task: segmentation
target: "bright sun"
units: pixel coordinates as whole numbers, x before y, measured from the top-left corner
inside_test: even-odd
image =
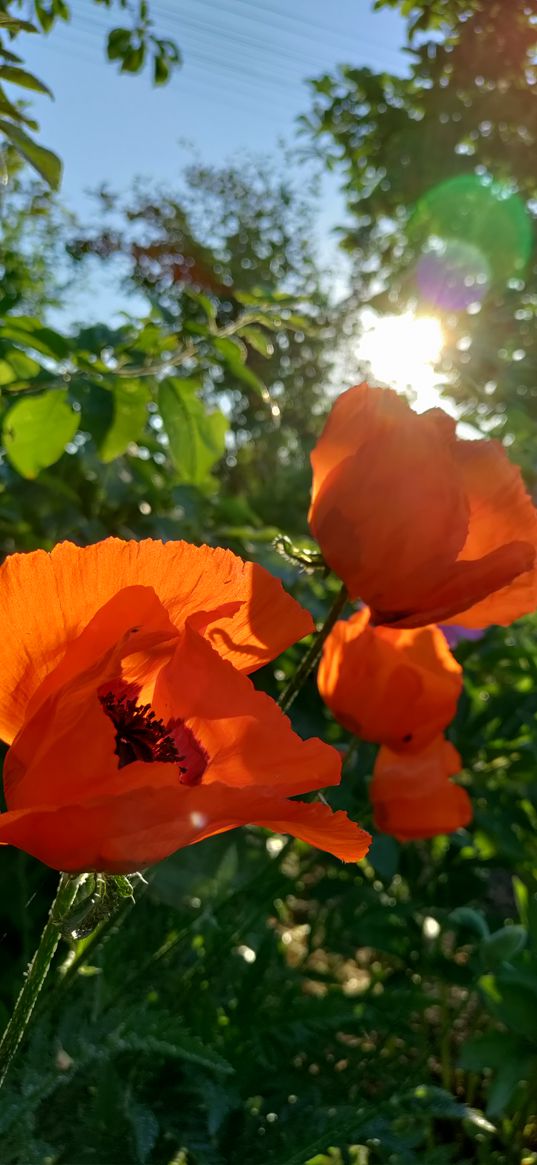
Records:
[[[373,312],[364,315],[365,329],[359,342],[358,351],[359,358],[367,365],[374,379],[402,391],[410,391],[413,405],[416,411],[421,412],[445,402],[440,397],[434,365],[441,353],[444,343],[444,337],[440,321],[434,316],[415,316],[411,311],[400,315],[377,316]]]

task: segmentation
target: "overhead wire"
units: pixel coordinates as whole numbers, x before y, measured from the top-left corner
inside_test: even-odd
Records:
[[[256,3],[255,10],[252,10],[251,0],[228,0],[228,7],[224,12],[220,4],[215,4],[213,0],[197,0],[197,7],[204,7],[221,16],[235,16],[242,21],[246,20],[255,25],[273,30],[278,28],[271,16],[276,15],[278,19],[298,26],[297,31],[287,30],[286,35],[299,37],[302,43],[306,37],[318,46],[328,45],[327,36],[334,42],[329,46],[331,52],[344,54],[346,60],[351,42],[345,32],[340,33],[309,18],[307,20],[268,5]],[[380,41],[358,34],[359,42],[354,49],[380,49],[384,57],[391,56],[400,62],[401,56],[397,49],[388,48]],[[173,11],[161,0],[154,0],[153,7],[154,16],[158,19],[159,13],[174,18],[179,17],[181,21],[191,20],[191,16],[186,17],[177,5]],[[233,13],[233,7],[237,4],[249,10],[246,14]],[[322,35],[322,41],[313,33],[310,29],[317,29]],[[174,36],[180,35],[180,25],[174,29]],[[263,18],[263,13],[269,14],[268,20]]]
[[[244,102],[267,104],[283,113],[288,111],[288,103],[282,91],[282,85],[289,91],[301,89],[305,82],[305,73],[295,74],[280,63],[288,61],[311,73],[334,67],[335,62],[327,62],[319,46],[319,40],[310,30],[315,28],[326,35],[339,42],[339,34],[325,25],[284,12],[273,5],[257,4],[253,12],[250,0],[229,0],[225,11],[211,0],[197,0],[197,4],[214,14],[211,22],[199,21],[176,7],[174,12],[160,0],[154,0],[152,9],[156,31],[174,37],[183,49],[184,65],[182,76],[198,99],[210,104],[223,96],[244,111]],[[92,63],[85,51],[88,35],[101,41],[111,23],[100,18],[88,2],[84,15],[78,8],[72,27],[65,31],[65,44],[71,47],[74,39],[81,59]],[[277,32],[273,16],[297,26],[302,31],[286,30],[285,36],[299,37],[302,44],[305,36],[318,47],[315,54],[299,52],[294,44],[281,44],[267,37],[266,30]],[[239,19],[240,30],[215,21],[214,16]],[[244,19],[259,29],[259,37],[249,35],[251,29],[243,29]],[[86,29],[82,40],[72,36],[77,27]],[[226,47],[227,58],[213,50],[223,43]],[[237,4],[250,11],[243,15],[232,9]],[[57,29],[50,45],[59,49]],[[210,90],[203,81],[209,71],[211,79]],[[238,50],[235,62],[229,48]],[[346,39],[347,56],[350,42]],[[386,50],[397,57],[395,50]],[[181,38],[181,29],[187,34]]]
[[[288,112],[288,104],[283,100],[278,100],[279,94],[262,92],[258,83],[259,77],[250,73],[246,76],[238,77],[233,68],[206,54],[192,52],[189,66],[197,72],[201,69],[204,78],[209,68],[213,80],[220,69],[221,74],[218,79],[217,94],[213,86],[210,90],[200,77],[188,76],[188,89],[197,84],[199,96],[214,104],[215,97],[220,97],[223,91],[230,97],[236,99],[237,107],[244,109],[246,102],[252,103],[252,98],[257,97],[264,102],[270,101],[272,106],[277,105],[282,113]],[[53,40],[48,47],[62,56],[76,44],[78,56],[89,64],[94,64],[94,59],[84,52],[88,35],[96,42],[102,43],[100,27],[87,27],[83,38],[73,37],[73,29],[57,32]]]
[[[189,61],[206,65],[232,74],[233,78],[240,80],[249,78],[257,82],[270,83],[274,81],[280,92],[280,84],[289,80],[289,75],[280,71],[279,78],[275,76],[272,69],[268,75],[246,66],[241,63],[241,71],[238,77],[235,65],[202,49],[205,47],[200,48],[196,47],[190,49],[186,55],[185,67],[188,68]],[[100,37],[101,33],[97,23],[90,21],[84,17],[78,17],[78,21],[86,28],[91,36]],[[291,82],[296,81],[292,77]]]

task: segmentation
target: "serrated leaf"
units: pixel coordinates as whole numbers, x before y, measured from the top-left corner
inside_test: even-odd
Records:
[[[23,477],[34,479],[41,470],[55,463],[63,453],[68,442],[74,437],[79,425],[79,416],[74,412],[61,391],[51,390],[39,396],[27,397],[16,402],[4,417],[2,433],[7,456],[14,467]]]
[[[140,1165],[144,1165],[155,1145],[159,1134],[159,1123],[154,1113],[144,1105],[130,1099],[126,1106],[126,1114],[132,1128],[137,1160]]]
[[[212,468],[225,452],[225,436],[229,425],[221,411],[207,412],[203,403],[196,394],[197,383],[173,377],[162,381],[159,390],[159,407],[168,437],[171,457],[183,482],[198,486],[206,483]]]
[[[175,1059],[190,1062],[221,1074],[229,1075],[233,1074],[234,1069],[227,1061],[207,1047],[196,1037],[186,1033],[173,1032],[168,1039],[160,1038],[155,1035],[141,1035],[133,1032],[123,1035],[114,1035],[110,1037],[109,1043],[116,1052],[133,1051],[147,1055],[151,1057],[160,1056],[165,1059]]]

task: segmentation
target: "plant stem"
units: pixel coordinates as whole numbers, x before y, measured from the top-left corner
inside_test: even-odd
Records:
[[[359,737],[353,736],[343,757],[343,762],[342,771],[347,773],[351,766],[351,762],[354,766],[355,759],[360,747],[361,741]]]
[[[441,988],[441,1000],[442,1028],[440,1044],[441,1064],[441,1075],[443,1088],[448,1091],[452,1090],[453,1081],[452,1072],[451,1043],[451,1030],[449,1003],[449,993],[447,985],[443,984]]]
[[[25,1033],[38,996],[47,976],[53,957],[59,942],[61,922],[74,902],[81,878],[67,874],[61,874],[57,893],[53,903],[37,949],[27,971],[25,980],[16,1002],[13,1012],[0,1041],[0,1087],[2,1086],[20,1042]]]
[[[318,631],[310,647],[304,656],[299,666],[279,698],[278,703],[283,712],[287,712],[318,661],[325,641],[344,608],[348,598],[348,593],[343,583],[323,625]]]

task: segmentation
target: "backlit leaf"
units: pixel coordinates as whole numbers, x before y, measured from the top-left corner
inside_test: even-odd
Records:
[[[26,397],[18,401],[10,408],[3,421],[3,440],[9,460],[16,470],[23,476],[31,479],[37,477],[41,469],[49,467],[60,458],[68,442],[74,437],[79,425],[79,416],[74,412],[61,391],[52,390],[39,396]]]
[[[159,393],[159,406],[169,440],[171,456],[182,480],[192,485],[201,485],[206,482],[213,466],[223,456],[225,449],[225,435],[228,427],[226,417],[219,411],[208,413],[197,395],[195,382],[169,377],[161,383]]]

